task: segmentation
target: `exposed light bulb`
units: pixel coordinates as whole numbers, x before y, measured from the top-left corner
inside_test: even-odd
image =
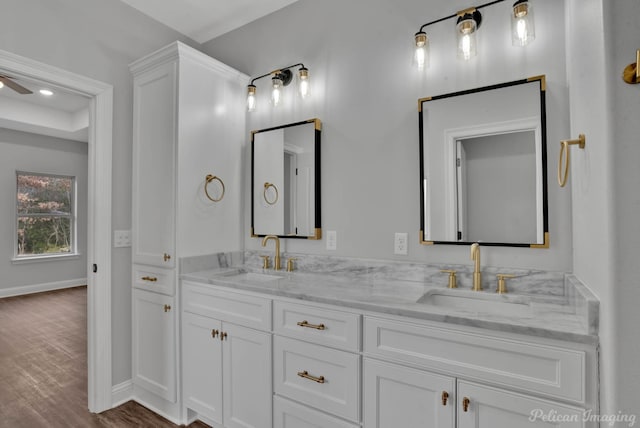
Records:
[[[299,81],[298,90],[300,97],[304,99],[310,96],[310,85],[308,69],[303,66],[303,67],[299,69]]]
[[[280,105],[282,97],[282,92],[283,82],[278,76],[272,77],[272,87],[271,102],[274,107],[276,107]]]
[[[418,32],[415,36],[415,41],[414,62],[418,69],[422,70],[429,67],[429,41],[425,32]]]
[[[515,46],[524,46],[526,45],[535,39],[535,30],[533,13],[533,9],[527,0],[518,0],[513,6],[513,12],[511,15],[512,37],[512,44]]]
[[[470,15],[466,15],[458,19],[457,28],[458,47],[457,50],[458,54],[458,58],[465,60],[469,60],[471,57],[476,55],[476,34],[477,24],[474,18]]]
[[[257,102],[256,97],[256,86],[251,84],[252,85],[248,85],[247,98],[247,112],[251,112],[255,111]]]

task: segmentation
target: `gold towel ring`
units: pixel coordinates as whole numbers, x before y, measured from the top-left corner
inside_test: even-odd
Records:
[[[579,134],[579,138],[575,140],[562,140],[560,143],[561,147],[560,150],[558,166],[558,172],[557,177],[560,187],[565,187],[568,177],[569,168],[570,162],[570,155],[569,146],[577,144],[579,148],[584,149],[586,140],[584,134]],[[563,156],[564,158],[564,169],[563,166]]]
[[[279,195],[277,187],[272,183],[264,182],[264,187],[263,196],[268,205],[273,205],[278,201]],[[267,196],[267,190],[272,186],[275,191],[275,199],[274,199],[270,201]]]
[[[205,184],[204,188],[207,198],[214,202],[218,202],[222,200],[224,196],[225,192],[225,187],[224,183],[219,177],[209,174],[208,174],[205,179]],[[222,187],[222,192],[221,196],[218,199],[212,198],[207,189],[208,184],[212,182],[214,180],[220,181],[219,182]]]

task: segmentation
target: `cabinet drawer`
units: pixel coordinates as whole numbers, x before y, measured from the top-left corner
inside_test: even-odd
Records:
[[[184,311],[219,319],[260,330],[271,331],[271,299],[263,298],[219,289],[212,285],[184,281],[182,295]]]
[[[164,269],[151,266],[141,265],[133,265],[133,287],[148,290],[172,296],[175,294],[175,271],[172,269]]]
[[[274,301],[274,333],[281,334],[317,343],[353,351],[360,351],[360,315],[351,313],[322,308],[316,306],[277,301]]]
[[[364,323],[364,351],[366,355],[376,355],[452,372],[459,376],[467,376],[497,384],[515,387],[525,391],[534,391],[577,402],[584,403],[586,391],[586,353],[582,351],[483,335],[370,317],[366,317]]]
[[[274,427],[283,428],[359,428],[359,425],[354,425],[343,420],[338,419],[324,413],[288,400],[278,396],[274,396]]]
[[[276,393],[322,410],[326,411],[358,423],[360,415],[359,403],[360,399],[360,358],[359,354],[354,354],[279,336],[274,336],[274,388]]]

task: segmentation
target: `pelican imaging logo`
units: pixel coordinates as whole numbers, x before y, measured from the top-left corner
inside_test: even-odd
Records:
[[[535,409],[530,412],[529,421],[533,422],[539,421],[551,423],[576,422],[582,421],[585,422],[598,422],[603,426],[607,425],[612,427],[614,426],[626,426],[631,427],[635,426],[636,418],[636,414],[626,414],[620,411],[616,414],[596,414],[590,408],[581,414],[577,413],[562,413],[556,410],[549,410]]]

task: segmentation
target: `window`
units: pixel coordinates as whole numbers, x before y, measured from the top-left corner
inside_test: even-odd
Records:
[[[76,225],[75,212],[75,195],[76,189],[74,177],[22,172],[17,172],[17,190],[16,211],[17,215],[16,259],[22,258],[66,255],[75,253],[75,229]]]

